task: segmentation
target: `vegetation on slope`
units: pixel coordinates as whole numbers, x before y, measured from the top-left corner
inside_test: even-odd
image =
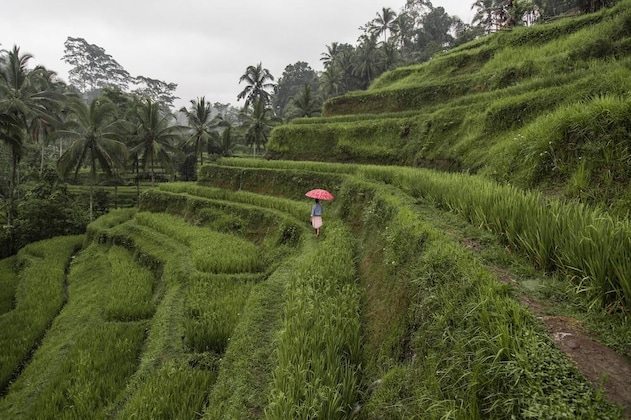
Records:
[[[459,242],[437,228],[426,212],[448,210],[497,235],[501,244],[528,257],[536,268],[557,274],[566,289],[580,292],[586,311],[594,311],[622,332],[617,350],[628,355],[629,258],[629,222],[585,206],[553,200],[481,177],[408,168],[241,159],[223,159],[200,170],[200,184],[171,183],[143,193],[141,210],[112,211],[89,225],[83,249],[67,272],[67,302],[58,316],[50,316],[41,344],[12,364],[23,363],[0,401],[0,417],[193,418],[285,418],[289,416],[331,418],[620,418],[620,411],[595,390],[545,334],[539,321],[513,297],[513,290]],[[602,193],[618,199],[626,184],[624,160],[628,150],[618,137],[627,135],[628,92],[625,32],[628,15],[621,7],[599,14],[554,24],[532,32],[518,30],[475,42],[424,65],[386,74],[365,95],[349,95],[327,105],[339,115],[317,120],[301,120],[277,132],[288,140],[276,152],[293,158],[398,163],[466,169],[519,185],[558,188],[592,202],[613,203],[594,193],[594,185],[612,187]],[[533,44],[543,51],[557,38],[566,52],[596,27],[611,39],[608,63],[619,61],[613,74],[599,59],[602,39],[572,59],[580,71],[557,76],[555,88],[546,89],[559,62],[550,49],[548,69],[534,52]],[[0,262],[0,323],[16,315],[19,291],[32,277],[17,263],[20,255]],[[306,190],[316,185],[333,190],[337,199],[328,206],[323,237],[308,237]],[[523,63],[505,72],[503,42],[518,50]],[[620,77],[616,93],[599,96],[612,80],[596,84],[596,72]],[[374,112],[376,104],[385,113],[344,115],[344,108]],[[59,285],[40,284],[43,293],[59,294]],[[294,149],[302,135],[313,149]],[[609,149],[592,143],[606,138]],[[65,278],[57,264],[53,278]]]
[[[60,315],[49,319],[45,337],[30,361],[23,353],[18,359],[26,365],[0,402],[0,416],[15,418],[102,418],[138,416],[142,417],[191,418],[202,411],[218,372],[221,360],[255,283],[265,278],[290,254],[300,235],[291,217],[270,215],[260,217],[265,211],[244,204],[239,211],[227,212],[224,207],[233,205],[199,197],[186,215],[200,226],[194,227],[180,216],[127,209],[110,212],[90,225],[83,249],[70,268],[68,276],[67,303]],[[7,307],[0,320],[8,322],[17,315],[22,315],[24,326],[21,332],[15,332],[16,339],[29,338],[24,334],[33,324],[33,308],[26,317],[21,303],[18,308]],[[8,291],[16,291],[39,279],[32,271],[17,268],[19,276],[7,276]],[[42,248],[62,251],[61,243],[80,244],[83,238],[60,238],[24,248],[24,253]],[[70,258],[59,258],[54,264],[47,262],[49,277],[65,279],[64,268]],[[31,299],[61,290],[63,280],[57,288],[40,282],[38,286],[42,293],[28,293]],[[148,194],[145,208],[156,208],[169,200],[153,200]],[[15,257],[2,262],[2,270],[15,270]],[[238,226],[245,238],[227,234],[232,226]],[[221,232],[205,227],[213,224],[225,232]],[[164,192],[178,203],[177,194]],[[13,296],[3,296],[2,302],[13,300]],[[8,334],[13,330],[3,327],[3,332]]]
[[[545,416],[552,412],[553,416],[588,417],[600,416],[616,418],[616,410],[611,407],[585,383],[580,374],[551,343],[533,316],[512,297],[509,289],[462,248],[424,222],[415,208],[414,199],[400,192],[399,188],[367,180],[371,171],[388,173],[388,168],[355,166],[358,175],[339,175],[340,182],[333,190],[337,197],[334,203],[335,213],[350,226],[354,233],[362,297],[362,396],[353,410],[362,418],[438,418],[446,415],[469,418]],[[275,171],[280,176],[273,185],[281,190],[277,183],[286,178],[283,173],[304,166],[313,172],[339,172],[340,165],[279,161],[220,160],[220,167],[207,167],[205,183],[217,179],[215,169],[226,177],[231,167],[235,178],[241,176],[240,189],[259,190],[263,178],[256,175],[265,167],[268,181]],[[304,396],[297,407],[310,407],[317,413],[321,406]],[[304,192],[295,189],[293,197],[299,198]],[[251,177],[238,175],[252,170]],[[305,389],[314,383],[308,380]],[[341,412],[339,419],[349,415]]]
[[[423,64],[401,68],[385,73],[373,83],[369,89],[329,100],[325,105],[325,117],[300,119],[274,130],[268,148],[270,156],[284,159],[374,163],[416,166],[481,173],[494,179],[526,188],[538,188],[591,203],[607,205],[616,212],[625,213],[630,197],[628,182],[629,93],[631,89],[631,2],[625,0],[614,7],[594,14],[496,33],[458,47]]]
[[[144,193],[142,212],[130,209],[112,212],[91,224],[84,247],[69,273],[69,302],[54,322],[34,357],[0,402],[0,414],[36,418],[46,412],[70,416],[91,412],[97,417],[192,417],[285,418],[286,413],[332,418],[511,418],[557,416],[619,418],[619,410],[604,399],[552,343],[537,320],[513,298],[511,289],[458,242],[436,229],[419,208],[422,186],[403,168],[242,159],[222,160],[205,168],[201,185],[172,183]],[[304,196],[305,183],[317,183],[320,176],[337,197],[327,205],[323,237],[307,236],[309,203]],[[242,243],[244,258],[225,266],[206,241]],[[252,251],[267,261],[265,272],[241,272]],[[196,249],[206,249],[208,263],[224,270],[200,270],[195,261]],[[424,199],[436,203],[445,184]],[[226,190],[212,187],[228,180],[234,183]],[[473,179],[446,180],[462,186]],[[250,243],[224,235],[234,232]],[[121,303],[133,301],[133,313]],[[65,341],[83,334],[87,340]],[[134,281],[123,273],[135,273]],[[87,382],[95,374],[100,380]]]

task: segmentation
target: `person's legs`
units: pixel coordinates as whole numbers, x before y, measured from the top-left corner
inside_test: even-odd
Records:
[[[314,229],[316,236],[319,236],[320,232],[320,229],[322,225],[322,218],[319,216],[314,216],[312,219],[312,225]]]

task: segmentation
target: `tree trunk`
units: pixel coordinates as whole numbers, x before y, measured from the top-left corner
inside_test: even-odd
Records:
[[[44,155],[45,145],[43,140],[42,142],[41,149],[40,154],[41,152],[40,161],[40,172],[39,170],[40,175],[40,177],[43,172],[44,166]]]
[[[155,178],[154,171],[155,173],[154,165],[154,161],[153,156],[152,154],[151,161],[151,183],[152,189],[154,186]]]
[[[136,172],[136,179],[137,205],[139,208],[140,204],[140,198],[139,179],[139,159],[137,156],[135,160]]]

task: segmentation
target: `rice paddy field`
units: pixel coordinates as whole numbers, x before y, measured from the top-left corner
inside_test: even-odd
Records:
[[[601,12],[495,34],[467,43],[426,63],[385,72],[367,90],[333,98],[325,104],[323,117],[297,119],[274,129],[265,150],[269,159],[221,158],[199,168],[197,180],[101,190],[101,194],[115,197],[81,235],[56,238],[26,245],[16,255],[0,261],[0,419],[623,419],[631,416],[631,226],[629,220],[630,2],[623,0]],[[304,193],[313,188],[328,189],[336,198],[324,203],[322,235],[316,237],[309,220],[312,201]]]
[[[565,256],[581,250],[563,250],[564,227],[541,221],[553,216],[523,210],[534,219],[522,222],[543,232],[552,227],[559,230],[547,239],[513,222],[501,205],[485,197],[501,187],[472,178],[433,178],[431,172],[372,166],[304,163],[245,159],[232,158],[203,167],[198,183],[166,183],[143,193],[140,208],[116,209],[94,221],[83,236],[56,238],[27,246],[15,257],[0,261],[3,285],[0,300],[1,385],[0,418],[274,418],[622,418],[622,408],[606,398],[601,388],[589,382],[546,333],[542,323],[516,297],[518,288],[501,281],[494,267],[456,238],[437,228],[437,217],[478,230],[482,241],[494,237],[516,251],[503,264],[519,261],[530,282],[558,282],[562,275],[580,270],[592,282],[584,293],[592,306],[626,305],[628,284],[600,284],[597,272],[541,250],[550,248]],[[307,183],[326,185],[337,198],[325,204],[325,225],[321,236],[316,238],[309,224],[310,200],[303,196]],[[548,211],[575,215],[576,230],[593,224],[595,215],[551,204]],[[527,209],[534,198],[516,190],[510,199]],[[626,232],[627,227],[609,219],[610,228]],[[553,279],[542,269],[553,267],[559,274]],[[459,197],[460,207],[450,201],[453,193]]]

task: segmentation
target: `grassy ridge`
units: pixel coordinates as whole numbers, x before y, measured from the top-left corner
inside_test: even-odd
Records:
[[[516,417],[555,415],[599,416],[603,418],[618,418],[619,412],[596,393],[564,355],[554,347],[533,317],[511,297],[509,290],[465,251],[422,220],[414,209],[415,199],[400,192],[397,187],[384,185],[382,179],[395,180],[395,168],[369,167],[357,171],[363,179],[380,176],[380,183],[362,181],[349,174],[338,187],[339,192],[331,210],[351,226],[358,245],[358,264],[364,290],[361,309],[363,342],[361,384],[363,398],[357,401],[356,409],[369,418],[438,418],[446,415],[458,418]],[[292,369],[308,385],[287,387],[293,394],[279,393],[283,398],[302,402],[285,406],[284,410],[322,409],[330,399],[312,400],[308,390],[318,382],[310,382],[309,370]],[[244,171],[248,162],[241,162],[237,171]],[[258,186],[242,183],[243,190]],[[276,419],[280,412],[268,411]],[[279,167],[279,162],[271,162],[270,166]],[[567,377],[567,382],[554,379]],[[257,169],[265,163],[253,164]]]
[[[15,263],[16,257],[10,257],[0,261],[0,316],[8,312],[14,308],[15,304],[15,292],[18,282],[18,275],[16,271]]]
[[[271,257],[278,263],[289,254],[300,235],[300,229],[289,229],[291,217],[277,215],[273,208],[265,218],[246,217],[247,213],[261,213],[260,209],[242,206],[241,215],[221,224],[244,223],[242,230],[260,239],[260,235],[251,233],[257,229],[270,233],[270,237],[255,242],[202,227],[195,227],[172,215],[142,212],[132,209],[112,211],[89,226],[83,251],[71,267],[67,302],[62,313],[55,318],[42,344],[27,367],[0,402],[0,417],[57,418],[151,417],[190,418],[202,412],[220,368],[220,360],[240,319],[254,283],[262,279],[261,262]],[[201,215],[195,220],[211,225],[217,221],[207,219],[220,214],[204,212],[204,206],[195,208]],[[2,260],[2,269],[14,273],[16,259]],[[6,277],[7,284],[17,282],[13,274]],[[63,278],[64,266],[55,269]],[[3,301],[11,302],[12,298],[7,292]],[[84,238],[77,238],[73,243],[77,246]],[[48,243],[62,250],[54,241]],[[41,249],[31,246],[33,253]],[[5,320],[12,311],[1,316]]]
[[[618,410],[607,403],[548,340],[536,320],[511,297],[511,291],[462,247],[434,228],[416,208],[418,198],[401,190],[417,183],[393,168],[355,166],[355,173],[342,174],[338,169],[337,199],[328,204],[323,238],[306,235],[308,225],[294,222],[299,234],[288,242],[285,226],[294,217],[277,209],[281,207],[292,213],[308,209],[298,171],[290,177],[282,176],[269,185],[299,198],[295,210],[289,201],[246,191],[260,191],[260,162],[256,162],[253,176],[244,176],[238,193],[176,184],[171,190],[146,192],[141,212],[121,209],[91,224],[88,235],[92,239],[72,268],[68,303],[34,358],[0,405],[0,415],[14,416],[35,409],[72,417],[91,410],[97,418],[162,417],[251,418],[285,418],[287,413],[335,418],[362,416],[368,418],[497,418],[576,414],[580,417],[618,418]],[[185,222],[226,226],[251,220],[245,213],[266,212],[271,220],[282,214],[286,221],[266,224],[269,236],[254,242],[266,248],[264,255],[274,255],[273,247],[298,246],[299,254],[279,253],[291,258],[276,265],[268,279],[257,283],[245,275],[199,271],[191,251],[196,235],[205,236],[209,227],[195,227]],[[129,287],[129,299],[137,299],[139,309],[151,302],[156,310],[126,322],[108,322],[105,310],[115,293],[112,287]],[[133,284],[118,283],[117,270],[138,272],[139,284],[148,272],[154,276],[153,291]],[[104,353],[97,351],[101,338],[120,343]],[[147,208],[171,210],[172,214],[146,214]],[[84,393],[68,392],[75,389],[68,377],[75,377]],[[68,357],[68,367],[59,372],[57,358]],[[325,165],[304,175],[309,179],[327,170]],[[103,371],[92,385],[80,379]],[[240,230],[253,238],[254,222]],[[277,161],[266,174],[283,173]],[[70,404],[75,408],[60,413],[56,407]],[[248,172],[246,160],[233,171]],[[125,362],[113,370],[111,364],[120,357]],[[232,219],[224,220],[230,210],[236,210]],[[126,319],[124,311],[113,319]],[[84,333],[88,339],[75,339]]]
[[[282,328],[277,340],[278,365],[274,371],[269,405],[265,409],[266,417],[278,419],[285,418],[305,418],[313,416],[318,418],[337,419],[349,418],[352,414],[358,399],[360,377],[359,373],[360,355],[359,290],[355,281],[355,268],[353,262],[353,246],[351,236],[341,225],[329,221],[324,240],[306,257],[287,286],[287,296],[285,301]]]
[[[419,199],[430,201],[440,207],[458,213],[474,225],[483,227],[499,236],[507,245],[531,259],[539,268],[550,271],[557,270],[567,274],[576,285],[580,284],[580,292],[596,306],[607,308],[612,312],[625,311],[631,303],[631,267],[628,267],[631,231],[628,221],[582,204],[545,198],[541,193],[521,190],[512,186],[499,184],[483,177],[460,174],[446,174],[430,170],[369,165],[354,165],[347,168],[347,173],[367,179],[392,185]],[[227,160],[229,167],[238,164],[243,172],[249,165],[258,170],[263,164],[279,170],[284,164],[293,169],[300,166],[302,162],[276,161],[265,162],[242,159]],[[311,171],[340,171],[340,164],[305,162],[305,166]],[[249,188],[249,184],[243,183],[242,188]]]
[[[627,313],[631,296],[629,256],[631,232],[627,221],[581,204],[544,199],[543,195],[490,181],[488,177],[521,185],[558,189],[587,201],[623,207],[627,128],[629,0],[618,7],[574,20],[485,37],[425,64],[384,74],[367,92],[351,94],[328,103],[326,111],[340,116],[299,122],[275,130],[268,150],[285,158],[419,164],[482,172],[486,177],[354,164],[224,159],[200,169],[200,184],[173,183],[145,192],[138,209],[116,210],[92,223],[68,276],[68,300],[60,313],[46,316],[45,338],[0,402],[0,418],[265,418],[310,417],[335,418],[620,418],[620,411],[595,390],[545,335],[541,325],[479,259],[426,218],[426,202],[452,212],[500,237],[505,247],[524,253],[540,270],[555,271],[610,319]],[[44,271],[29,269],[46,254],[36,247],[31,254],[0,262],[4,290],[0,295],[0,324],[19,310],[23,285]],[[303,192],[316,187],[331,189],[337,198],[327,204],[323,237],[307,236],[309,202]],[[58,303],[61,264],[46,275],[57,280],[39,294],[53,306]],[[387,113],[370,121],[366,114],[377,111]]]
[[[31,244],[22,249],[16,257],[3,262],[3,268],[9,275],[2,278],[8,288],[3,292],[6,311],[0,317],[0,386],[0,390],[6,389],[13,374],[15,374],[65,303],[65,269],[72,255],[79,247],[82,237],[73,236],[71,237],[61,237],[48,241],[43,241]]]
[[[108,301],[107,296],[108,288],[101,285],[109,285],[112,279],[106,277],[109,272],[109,263],[103,250],[95,246],[90,250],[82,252],[73,265],[68,278],[68,301],[63,310],[55,319],[32,360],[11,388],[9,393],[0,405],[0,413],[6,418],[47,418],[58,412],[58,418],[98,417],[107,404],[123,390],[127,379],[134,371],[144,339],[146,325],[142,323],[109,323],[100,316]]]
[[[270,157],[288,160],[303,160],[420,166],[452,171],[478,172],[493,179],[526,188],[535,188],[591,204],[597,204],[623,215],[627,214],[631,195],[629,184],[628,112],[631,87],[631,1],[626,0],[597,13],[535,26],[518,28],[490,35],[436,57],[429,62],[386,72],[366,90],[331,99],[325,106],[325,118],[301,119],[274,129],[267,147]]]

